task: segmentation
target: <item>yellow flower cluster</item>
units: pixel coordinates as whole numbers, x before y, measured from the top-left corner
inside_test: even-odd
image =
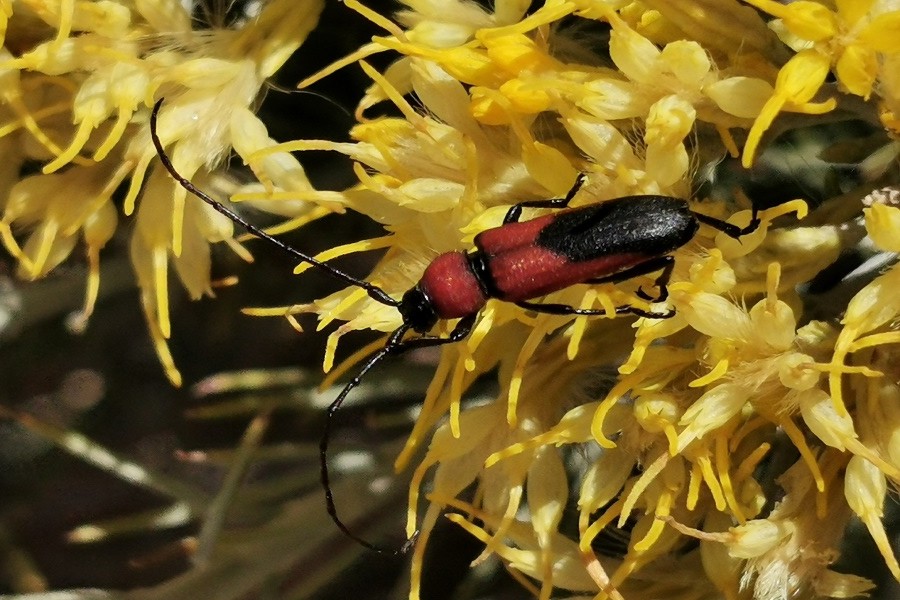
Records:
[[[166,266],[170,260],[192,296],[209,291],[208,242],[231,239],[230,224],[178,191],[158,169],[144,176],[153,158],[144,117],[154,98],[167,96],[159,133],[180,172],[199,181],[232,145],[261,182],[240,188],[232,199],[278,202],[266,206],[301,223],[346,206],[383,224],[388,235],[326,251],[319,260],[375,249],[387,250],[368,279],[396,298],[414,285],[428,260],[441,252],[470,249],[476,233],[497,225],[516,202],[562,196],[582,172],[587,178],[572,207],[644,193],[689,198],[693,210],[746,225],[751,211],[693,198],[697,169],[729,153],[750,167],[774,127],[799,128],[813,115],[855,118],[897,133],[900,110],[900,3],[895,0],[836,1],[702,0],[548,0],[534,10],[526,0],[495,0],[491,9],[464,0],[403,0],[406,9],[390,19],[353,0],[343,3],[385,30],[357,52],[303,82],[303,86],[357,62],[373,82],[359,104],[351,143],[308,139],[276,145],[248,109],[262,82],[300,45],[315,20],[320,3],[273,0],[245,28],[202,39],[176,1],[21,2],[7,9],[6,49],[3,63],[2,139],[4,153],[1,234],[27,277],[38,277],[68,256],[80,231],[92,262],[116,226],[111,193],[130,176],[125,215],[142,192],[131,250],[151,328],[172,379],[176,373],[167,354]],[[763,226],[738,241],[705,228],[676,254],[667,303],[676,312],[668,319],[590,318],[529,313],[511,304],[489,301],[466,341],[445,347],[417,423],[396,465],[402,469],[427,445],[410,487],[408,533],[421,532],[413,554],[411,599],[418,597],[429,534],[448,506],[458,511],[450,518],[486,544],[482,560],[499,560],[539,599],[562,593],[582,598],[786,598],[849,597],[870,590],[871,582],[830,569],[852,516],[865,523],[895,578],[900,572],[880,518],[889,486],[900,481],[899,268],[875,276],[827,321],[809,320],[799,288],[860,239],[863,220],[846,219],[865,198],[864,230],[880,251],[900,253],[900,211],[896,200],[898,144],[886,140],[866,164],[885,189],[859,188],[809,218],[802,199],[759,212]],[[350,288],[306,305],[257,311],[276,315],[317,312],[323,324],[342,321],[331,339],[325,367],[330,370],[339,337],[355,329],[394,330],[401,324],[396,309],[372,302],[364,290]],[[585,308],[650,307],[634,293],[655,283],[650,275],[619,284],[578,285],[550,295],[546,301]],[[352,159],[360,184],[342,192],[314,191],[290,151],[333,150]],[[495,369],[501,392],[492,404],[463,408],[463,394],[476,378]],[[607,557],[600,533],[612,525],[630,529],[625,556]],[[54,37],[38,44],[16,32],[18,18],[41,21]],[[400,55],[382,74],[364,60],[381,51]],[[45,172],[19,177],[25,160],[42,160]],[[366,118],[380,103],[390,103],[398,116]],[[75,204],[72,183],[85,196]],[[614,367],[614,379],[596,375]]]
[[[828,569],[852,513],[866,524],[896,577],[900,572],[880,521],[888,480],[900,481],[900,458],[890,447],[897,427],[880,396],[900,391],[884,368],[897,337],[888,327],[899,316],[893,270],[872,282],[849,306],[843,324],[802,320],[803,300],[794,289],[832,262],[850,240],[833,223],[770,230],[769,222],[790,212],[805,215],[805,204],[796,201],[763,212],[764,228],[738,241],[703,230],[695,243],[677,253],[670,300],[676,315],[668,320],[639,320],[633,334],[623,321],[531,314],[504,303],[489,303],[468,340],[445,350],[416,427],[396,465],[402,469],[438,424],[412,480],[408,533],[422,531],[413,559],[412,599],[417,597],[421,559],[432,527],[448,506],[462,513],[449,517],[486,543],[485,556],[496,556],[542,599],[561,589],[594,597],[687,598],[717,593],[735,599],[748,588],[755,599],[851,595],[869,590],[870,582]],[[426,259],[442,251],[470,248],[475,233],[498,224],[510,203],[564,194],[579,171],[589,175],[573,206],[636,194],[691,195],[692,160],[699,152],[740,154],[735,137],[744,138],[743,159],[747,166],[779,112],[818,114],[836,110],[848,93],[868,99],[869,121],[883,120],[895,98],[871,100],[893,51],[900,14],[882,2],[830,10],[815,2],[793,2],[790,15],[827,11],[830,27],[801,49],[781,43],[799,25],[767,4],[752,2],[780,19],[766,24],[748,5],[722,0],[693,3],[691,11],[665,2],[606,3],[551,0],[527,15],[527,2],[497,2],[492,13],[466,3],[410,1],[395,23],[353,1],[345,3],[383,27],[387,33],[301,86],[357,60],[374,82],[359,105],[355,144],[299,141],[268,150],[334,149],[355,160],[361,185],[345,193],[346,203],[385,224],[391,237],[335,250],[321,257],[385,246],[390,249],[370,278],[394,295],[412,286]],[[299,309],[346,322],[332,337],[362,327],[388,331],[400,324],[395,311],[371,304],[359,290],[348,290]],[[577,286],[552,295],[549,300],[586,308],[636,302],[634,288],[630,285]],[[496,366],[502,391],[495,403],[460,411],[462,393],[475,378]],[[567,36],[559,21],[570,16],[608,23],[608,57],[589,53],[600,41]],[[604,559],[595,542],[603,528],[635,521],[628,551],[620,560]],[[866,222],[874,239],[897,239],[896,208],[875,201]],[[795,446],[800,458],[773,484],[766,470],[772,446],[783,437]],[[618,380],[598,399],[584,391],[586,373],[620,363]],[[366,65],[365,57],[389,49],[402,55],[382,74]],[[566,467],[572,444],[588,449],[592,462],[574,476]],[[383,100],[393,103],[403,117],[365,120],[366,111]],[[833,64],[839,84],[825,101],[814,100]],[[561,531],[568,502],[578,505],[577,530]],[[420,491],[430,472],[427,511],[419,515]],[[864,347],[880,357],[878,366],[861,360]],[[727,214],[727,208],[698,203],[694,209]],[[679,569],[678,576],[653,577],[662,566]],[[689,552],[686,535],[701,539],[699,549]],[[411,93],[426,110],[415,110],[407,99]],[[747,210],[731,221],[746,224]]]
[[[835,10],[819,2],[801,1],[784,4],[770,0],[745,0],[750,4],[778,18],[779,36],[797,52],[781,69],[772,94],[751,130],[744,152],[744,166],[750,165],[761,136],[781,110],[811,114],[820,114],[834,110],[838,104],[835,98],[820,102],[810,102],[824,84],[828,75],[833,72],[837,80],[839,90],[869,100],[877,82],[885,88],[881,116],[888,127],[895,127],[897,103],[897,58],[900,53],[900,20],[896,3],[888,1],[864,0],[860,1],[842,0],[835,2]]]
[[[90,315],[99,290],[99,252],[116,231],[120,202],[125,217],[136,212],[130,254],[140,287],[142,302],[158,354],[172,383],[180,384],[180,376],[165,345],[170,334],[168,276],[170,263],[192,299],[211,293],[209,243],[226,240],[241,255],[248,256],[233,239],[232,223],[205,205],[185,202],[185,194],[154,161],[147,120],[155,99],[167,97],[159,132],[177,167],[188,176],[201,178],[234,148],[242,157],[272,143],[251,108],[265,82],[301,44],[317,22],[322,1],[272,1],[242,30],[194,31],[191,15],[179,0],[128,1],[108,0],[28,0],[0,3],[0,147],[4,159],[0,181],[0,237],[7,250],[18,260],[20,277],[38,279],[69,257],[82,238],[90,268],[81,326]],[[289,180],[292,186],[311,189],[301,166],[288,155],[277,155],[258,167],[260,176],[272,181]],[[308,210],[298,202],[281,204],[275,212],[296,216]],[[117,188],[128,183],[124,201],[116,196]],[[33,163],[43,165],[38,171],[28,170]]]

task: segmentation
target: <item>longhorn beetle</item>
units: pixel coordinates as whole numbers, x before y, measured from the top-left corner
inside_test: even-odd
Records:
[[[273,244],[296,259],[309,263],[345,283],[362,288],[375,301],[397,309],[403,323],[390,334],[384,346],[372,355],[329,406],[319,448],[321,475],[328,514],[342,532],[365,547],[378,552],[386,551],[355,535],[339,518],[330,485],[327,455],[332,419],[344,400],[371,369],[389,355],[398,355],[411,350],[459,342],[469,334],[478,314],[490,297],[511,303],[534,312],[558,315],[607,315],[606,309],[584,309],[561,304],[531,302],[531,300],[579,283],[615,282],[660,271],[655,283],[659,293],[655,298],[638,289],[640,298],[659,303],[668,297],[667,283],[675,263],[670,253],[689,242],[703,223],[737,239],[756,230],[761,223],[755,208],[750,223],[744,228],[692,211],[683,199],[653,195],[631,196],[550,214],[526,221],[519,221],[523,208],[565,209],[586,180],[582,174],[564,198],[523,201],[509,208],[501,226],[483,231],[474,238],[475,249],[468,252],[457,251],[440,254],[426,268],[419,282],[398,300],[374,284],[356,278],[278,240],[218,202],[177,172],[157,135],[157,118],[163,99],[154,105],[150,121],[151,138],[162,163],[178,184],[253,235]],[[632,306],[616,307],[616,314],[632,314],[652,318],[670,318],[673,312],[653,313]],[[447,337],[427,335],[439,320],[460,319]],[[415,542],[417,532],[393,554],[405,553]],[[403,339],[411,329],[420,336]]]

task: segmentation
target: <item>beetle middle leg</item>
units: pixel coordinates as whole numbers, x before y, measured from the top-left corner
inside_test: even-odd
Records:
[[[668,255],[653,259],[612,275],[590,279],[584,282],[594,284],[619,282],[657,271],[661,271],[654,284],[658,287],[659,293],[655,296],[651,296],[639,288],[636,294],[641,298],[650,302],[661,302],[667,299],[668,295],[667,285],[674,267],[674,257]],[[521,301],[515,303],[520,307],[540,313],[562,315],[606,315],[607,311],[603,309],[583,309],[562,304],[550,303],[538,303]],[[671,318],[674,314],[674,310],[669,309],[664,312],[647,311],[630,305],[616,307],[616,314],[633,314],[647,318]]]
[[[586,180],[586,175],[582,172],[577,178],[573,187],[569,190],[564,198],[559,198],[539,200],[526,201],[515,204],[509,210],[503,220],[504,225],[514,222],[518,222],[523,208],[552,208],[559,209],[566,208],[570,202],[584,184]]]
[[[636,292],[637,296],[652,303],[665,301],[668,297],[668,285],[674,266],[674,257],[670,255],[655,258],[625,270],[612,275],[587,280],[586,283],[596,284],[620,282],[657,271],[662,271],[653,284],[658,288],[658,294],[654,296],[649,295],[640,288]]]

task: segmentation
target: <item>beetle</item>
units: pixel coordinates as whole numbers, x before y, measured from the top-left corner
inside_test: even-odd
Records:
[[[703,223],[737,239],[756,230],[761,222],[755,208],[749,225],[741,227],[692,211],[684,200],[668,196],[646,195],[626,197],[572,209],[566,208],[585,182],[585,176],[581,174],[564,198],[523,201],[509,208],[501,225],[477,234],[473,250],[448,252],[437,256],[426,268],[418,283],[397,300],[378,286],[352,276],[278,240],[208,195],[176,171],[157,134],[157,118],[163,99],[155,103],[150,118],[151,139],[163,165],[179,185],[246,230],[250,234],[271,243],[293,257],[317,267],[346,284],[362,288],[374,301],[398,309],[402,322],[380,349],[373,354],[328,407],[319,450],[321,476],[328,514],[342,532],[365,547],[380,553],[386,551],[355,535],[338,516],[330,484],[327,454],[333,417],[351,391],[360,384],[363,377],[385,357],[413,350],[458,342],[468,336],[479,313],[490,298],[510,302],[530,311],[559,315],[607,315],[606,309],[584,309],[561,304],[532,302],[532,300],[579,283],[601,283],[616,282],[661,271],[655,282],[659,293],[654,297],[639,289],[637,295],[651,302],[663,302],[668,296],[667,284],[675,263],[671,253],[689,242]],[[632,314],[652,318],[669,318],[674,312],[656,313],[628,305],[615,308],[616,314]],[[460,319],[446,338],[427,334],[440,320]],[[523,208],[564,209],[529,220],[520,221]],[[403,554],[415,543],[416,533],[392,554]],[[404,339],[410,329],[420,335]]]

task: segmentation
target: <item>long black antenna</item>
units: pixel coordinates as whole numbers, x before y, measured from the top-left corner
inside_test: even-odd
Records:
[[[391,354],[400,353],[419,345],[430,346],[449,342],[450,340],[428,338],[404,344],[401,339],[412,328],[410,324],[405,323],[392,333],[386,345],[368,360],[356,376],[352,378],[328,408],[320,446],[321,481],[325,492],[327,512],[338,528],[347,536],[363,546],[378,553],[399,555],[407,552],[414,546],[418,532],[395,550],[385,550],[355,535],[339,518],[331,489],[327,456],[330,434],[334,416],[349,393],[359,385],[363,376],[386,357]],[[240,225],[250,234],[271,243],[293,257],[318,267],[345,283],[365,289],[371,298],[385,305],[399,307],[401,302],[392,298],[381,288],[370,283],[353,277],[346,273],[293,248],[252,224],[201,190],[177,171],[165,151],[157,132],[158,115],[164,99],[159,99],[154,105],[150,120],[150,132],[152,141],[163,165],[170,174],[185,190],[194,195],[234,222]]]
[[[321,481],[325,491],[327,512],[337,526],[343,533],[363,546],[379,553],[396,555],[405,554],[415,545],[419,532],[417,531],[398,548],[394,550],[385,550],[355,535],[339,518],[331,490],[327,456],[331,428],[334,414],[338,411],[348,394],[359,385],[365,374],[389,355],[397,356],[411,350],[445,345],[458,342],[469,335],[477,316],[473,314],[461,319],[447,337],[422,336],[404,340],[404,336],[413,326],[408,323],[403,323],[392,333],[382,349],[376,352],[347,384],[328,408],[325,425],[320,443],[320,457]]]
[[[346,385],[340,393],[327,409],[325,424],[319,446],[321,482],[325,492],[326,508],[329,515],[338,528],[347,536],[366,548],[382,554],[402,555],[409,551],[414,545],[418,536],[418,532],[404,542],[398,549],[388,550],[373,544],[358,536],[339,518],[330,483],[330,477],[327,457],[331,428],[334,416],[351,390],[358,386],[366,373],[390,354],[404,351],[404,346],[401,342],[402,338],[411,327],[407,324],[403,324],[391,334],[384,347],[373,355],[353,378]]]
[[[338,411],[349,392],[360,384],[362,377],[386,357],[391,355],[396,356],[411,350],[445,345],[458,342],[469,335],[476,319],[476,313],[461,319],[447,337],[421,336],[403,340],[405,334],[412,328],[412,324],[406,322],[399,326],[389,337],[383,348],[374,354],[360,370],[354,378],[350,380],[328,408],[324,430],[320,443],[321,482],[325,491],[327,512],[342,532],[365,547],[380,553],[398,555],[406,553],[415,545],[419,532],[417,531],[396,550],[386,550],[372,544],[354,534],[338,517],[330,483],[327,455],[333,416]]]
[[[378,286],[352,276],[288,245],[247,221],[242,217],[198,188],[189,180],[181,175],[175,168],[165,150],[158,135],[157,128],[158,114],[165,99],[161,98],[154,105],[150,119],[150,132],[152,141],[163,165],[173,178],[187,191],[207,203],[216,210],[244,228],[250,234],[271,243],[290,255],[321,269],[342,282],[364,289],[372,299],[382,304],[393,307],[400,307],[400,301],[393,298]]]

